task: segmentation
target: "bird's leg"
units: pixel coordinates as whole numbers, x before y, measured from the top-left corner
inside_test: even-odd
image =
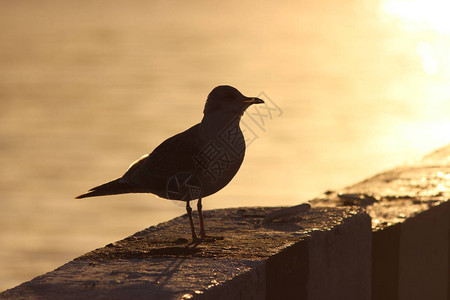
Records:
[[[186,201],[186,208],[189,219],[190,224],[192,232],[192,238],[195,243],[198,239],[196,234],[195,231],[192,215],[192,209],[189,204],[189,201]]]
[[[206,237],[204,225],[202,211],[202,199],[201,196],[198,200],[197,204],[197,208],[199,217],[200,229],[200,236],[201,238],[205,238]]]
[[[202,240],[202,241],[209,242],[213,242],[217,240],[223,240],[223,237],[219,236],[207,236],[205,232],[202,210],[202,199],[201,196],[198,200],[197,204],[197,208],[199,216],[200,228],[200,236]]]

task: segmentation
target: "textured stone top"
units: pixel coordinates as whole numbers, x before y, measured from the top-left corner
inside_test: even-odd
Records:
[[[437,206],[450,199],[450,144],[420,159],[372,177],[356,184],[338,191],[330,191],[310,202],[314,206],[336,206],[357,205],[365,208],[372,218],[372,227],[376,230],[398,223],[432,207]]]
[[[356,216],[369,220],[368,216],[360,209],[355,207],[335,208],[316,208],[266,224],[262,222],[267,213],[275,211],[280,207],[265,208],[259,207],[213,210],[204,212],[208,232],[224,237],[213,242],[204,242],[194,245],[189,242],[190,232],[186,214],[174,219],[146,229],[127,238],[88,253],[64,265],[52,272],[47,273],[6,292],[0,294],[0,298],[11,299],[25,298],[40,299],[90,299],[94,298],[115,299],[190,299],[197,294],[202,295],[206,290],[225,283],[231,279],[263,264],[265,260],[296,243],[309,239],[317,232],[326,232],[338,227]]]

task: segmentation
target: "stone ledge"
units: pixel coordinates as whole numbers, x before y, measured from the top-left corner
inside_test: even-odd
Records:
[[[374,300],[383,299],[450,299],[450,182],[450,145],[432,153],[419,160],[380,174],[337,192],[330,191],[310,202],[313,205],[335,207],[356,206],[364,207],[372,219],[373,239],[373,262],[372,287]]]
[[[369,216],[359,209],[351,207],[339,208],[315,208],[277,223],[262,224],[263,216],[279,208],[266,208],[260,207],[213,210],[205,212],[207,228],[210,233],[225,235],[223,240],[195,245],[188,244],[185,239],[190,238],[187,217],[183,216],[147,229],[125,239],[88,253],[57,269],[0,294],[1,299],[31,298],[36,299],[93,299],[98,298],[115,299],[293,299],[301,296],[305,299],[370,299],[370,271],[371,233]]]

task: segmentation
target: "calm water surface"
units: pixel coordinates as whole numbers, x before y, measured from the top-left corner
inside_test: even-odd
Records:
[[[305,201],[328,189],[338,189],[423,154],[450,141],[449,102],[450,54],[450,31],[446,23],[432,23],[418,8],[415,15],[395,1],[331,1],[267,2],[215,1],[211,2],[139,1],[96,1],[81,4],[77,1],[47,1],[1,1],[0,6],[0,277],[0,290],[12,287],[88,251],[184,213],[184,207],[151,195],[126,195],[76,201],[73,197],[96,185],[121,175],[131,162],[154,149],[160,142],[200,121],[206,96],[215,85],[231,83],[247,95],[257,96],[262,93],[275,109],[270,117],[265,110],[264,125],[258,127],[248,115],[243,119],[254,135],[241,170],[229,186],[204,201],[205,209],[260,205],[290,205]]]

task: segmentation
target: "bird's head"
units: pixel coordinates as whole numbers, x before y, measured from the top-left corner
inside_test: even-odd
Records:
[[[231,86],[226,85],[222,85],[215,88],[211,91],[207,98],[204,110],[204,115],[210,115],[217,112],[222,113],[227,113],[235,115],[242,115],[249,106],[253,104],[264,103],[264,101],[258,98],[254,97],[246,97],[235,88]]]

